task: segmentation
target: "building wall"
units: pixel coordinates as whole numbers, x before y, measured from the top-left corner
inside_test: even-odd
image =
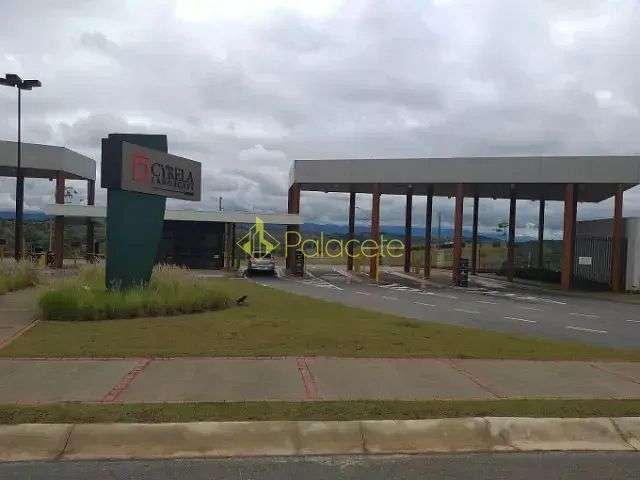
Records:
[[[640,291],[640,218],[631,218],[625,220],[625,229],[627,233],[628,242],[627,247],[627,260],[626,283],[628,290]]]
[[[224,236],[224,223],[180,221],[165,220],[156,262],[173,264],[195,269],[219,269],[223,267]]]
[[[624,218],[624,236],[627,241],[627,253],[625,277],[625,289],[633,291],[640,291],[640,218]],[[598,219],[593,220],[577,222],[576,231],[576,236],[587,236],[607,238],[612,237],[613,219]]]

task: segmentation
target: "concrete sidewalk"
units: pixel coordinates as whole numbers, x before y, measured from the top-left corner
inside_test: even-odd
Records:
[[[32,325],[36,318],[37,310],[35,299],[37,298],[39,287],[35,287],[8,293],[0,295],[0,348],[8,343],[13,339],[21,334]]]
[[[341,358],[312,357],[248,358],[197,358],[148,359],[0,359],[0,404],[28,404],[68,402],[133,403],[247,401],[393,400],[457,400],[523,398],[608,399],[640,398],[640,363],[497,360]]]

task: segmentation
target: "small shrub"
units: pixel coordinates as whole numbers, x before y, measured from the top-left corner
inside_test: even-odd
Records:
[[[46,319],[55,320],[75,320],[81,312],[80,305],[78,298],[73,291],[65,288],[60,290],[54,290],[45,292],[40,298],[39,305],[42,311],[47,312]]]
[[[35,263],[25,260],[17,262],[13,260],[0,260],[0,295],[8,292],[26,288],[37,285],[40,280],[40,270]]]
[[[54,284],[53,288],[42,295],[39,301],[39,305],[43,318],[49,320],[87,320],[110,319],[168,315],[222,309],[229,305],[228,297],[216,290],[213,284],[203,279],[199,279],[188,270],[172,266],[162,265],[155,268],[148,286],[140,286],[125,290],[114,289],[110,290],[105,289],[104,267],[96,266],[83,268],[79,275],[71,279],[60,280]]]

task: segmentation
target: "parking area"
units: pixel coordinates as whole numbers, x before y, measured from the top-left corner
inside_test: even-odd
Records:
[[[290,292],[338,302],[346,305],[393,314],[415,319],[524,335],[582,342],[598,345],[622,348],[640,348],[640,306],[585,297],[567,296],[554,292],[527,289],[516,286],[505,286],[499,281],[485,283],[489,285],[462,288],[422,281],[409,275],[389,269],[382,271],[378,283],[370,281],[365,277],[348,275],[341,267],[311,265],[305,278],[283,276],[271,277],[266,276],[250,277],[251,281]]]

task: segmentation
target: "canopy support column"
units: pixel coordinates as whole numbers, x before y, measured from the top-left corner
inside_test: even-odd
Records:
[[[380,232],[379,228],[380,214],[380,184],[375,184],[373,189],[372,200],[371,223],[371,239],[375,246],[372,252],[370,252],[370,264],[369,273],[371,278],[376,281],[378,280],[378,268],[380,252]]]
[[[471,275],[477,275],[478,248],[478,225],[479,203],[479,197],[476,193],[474,196],[473,213],[472,248]]]
[[[353,263],[354,265],[353,254],[354,250],[353,246],[353,242],[355,235],[355,221],[356,199],[356,192],[350,192],[349,202],[348,223],[347,263],[347,271],[353,271]]]
[[[292,244],[294,240],[299,234],[299,225],[287,225],[285,242],[286,254],[286,268],[289,273],[294,273],[295,265],[295,248]],[[300,208],[300,184],[295,183],[289,188],[288,195],[288,214],[299,214]]]
[[[544,237],[545,215],[545,200],[541,198],[539,205],[539,210],[538,233],[538,246],[537,266],[540,270],[544,268]]]
[[[455,209],[454,224],[453,254],[452,275],[452,282],[454,286],[458,286],[460,283],[460,263],[462,252],[462,240],[463,220],[464,198],[464,183],[458,183],[456,187]]]
[[[431,254],[432,232],[433,195],[433,186],[431,185],[428,190],[426,209],[425,230],[425,239],[424,262],[424,278],[430,278],[431,262]]]
[[[232,239],[231,242],[231,262],[232,270],[235,269],[239,269],[239,263],[236,263],[236,260],[239,260],[239,256],[237,259],[236,256],[236,223],[232,223],[231,234]]]
[[[63,268],[64,246],[64,216],[56,216],[54,221],[53,242],[53,247],[54,259],[53,266],[57,268]],[[55,204],[64,204],[65,182],[64,173],[60,171],[56,172],[55,197]]]
[[[412,207],[413,187],[409,187],[408,192],[406,195],[405,218],[404,250],[404,272],[409,273],[411,269],[412,227]]]
[[[615,194],[612,241],[612,254],[611,277],[611,287],[614,292],[619,292],[623,290],[624,283],[622,278],[623,266],[622,244],[624,233],[623,210],[623,195],[624,191],[622,185],[618,185]]]
[[[225,271],[231,271],[233,267],[232,260],[232,238],[231,223],[225,221],[224,228],[224,242],[223,265]]]
[[[564,290],[571,290],[573,281],[573,272],[575,249],[576,215],[577,205],[576,184],[569,183],[565,185],[564,213],[563,249],[561,271],[561,288]]]
[[[95,238],[94,229],[94,223],[91,218],[87,218],[86,223],[86,257],[87,261],[93,261],[94,249]],[[87,205],[95,205],[95,180],[87,180]]]
[[[511,283],[513,280],[514,275],[515,253],[515,239],[516,217],[516,191],[514,186],[512,185],[510,195],[509,227],[508,235],[507,254],[507,280]]]

